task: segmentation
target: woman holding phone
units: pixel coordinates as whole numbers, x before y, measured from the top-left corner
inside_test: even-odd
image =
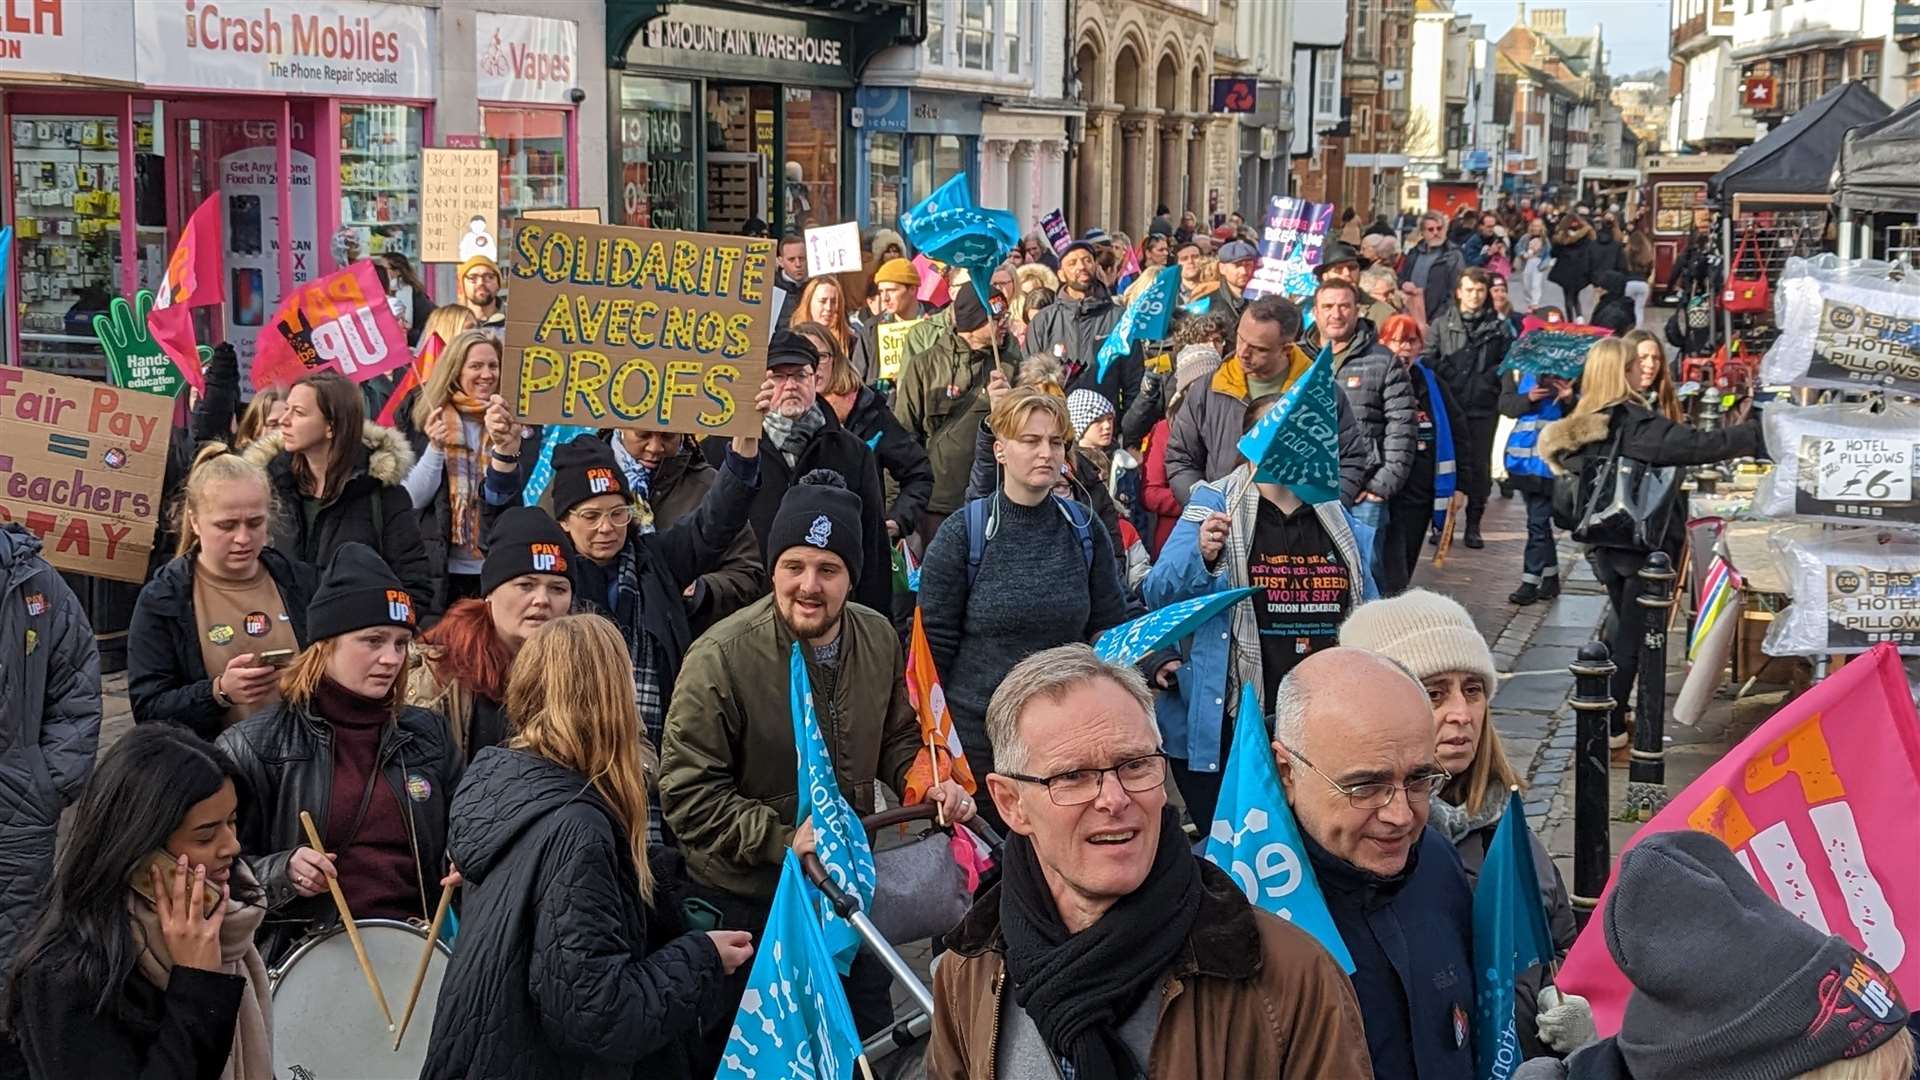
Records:
[[[209,443],[196,457],[177,507],[180,549],[141,590],[131,618],[128,645],[128,690],[135,723],[180,723],[207,739],[277,700],[279,670],[306,642],[306,612],[318,580],[313,567],[291,560],[269,545],[273,503],[265,470],[223,445]]]
[[[136,729],[104,753],[81,800],[37,925],[10,973],[9,1020],[33,1077],[124,1077],[145,1080],[255,1080],[272,1076],[270,987],[252,936],[266,914],[247,866],[238,856],[236,768],[222,752],[180,727],[159,725]]]

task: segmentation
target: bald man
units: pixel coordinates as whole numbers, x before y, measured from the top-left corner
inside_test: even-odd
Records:
[[[1274,699],[1274,752],[1281,779],[1330,910],[1357,967],[1351,979],[1361,1005],[1375,1080],[1475,1080],[1471,1032],[1475,990],[1472,956],[1472,889],[1451,843],[1428,825],[1430,802],[1449,777],[1437,762],[1433,715],[1424,689],[1398,663],[1366,650],[1341,647],[1316,652],[1303,660],[1281,681]]]

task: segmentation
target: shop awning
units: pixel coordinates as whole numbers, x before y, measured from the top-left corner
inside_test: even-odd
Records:
[[[1912,213],[1920,206],[1920,97],[1885,118],[1854,127],[1846,133],[1832,176],[1832,198],[1851,211]]]
[[[1810,195],[1824,200],[1845,133],[1852,127],[1886,118],[1891,108],[1861,83],[1848,81],[1806,106],[1755,143],[1740,152],[1732,163],[1708,180],[1709,198],[1726,207],[1739,200],[1750,207],[1774,195],[1789,203],[1804,203]]]

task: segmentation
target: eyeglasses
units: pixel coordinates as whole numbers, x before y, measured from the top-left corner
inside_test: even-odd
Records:
[[[488,271],[477,271],[465,275],[464,281],[471,283],[478,283],[489,282],[498,283],[499,279],[498,274]]]
[[[589,529],[594,529],[604,522],[616,527],[623,527],[634,521],[634,510],[630,507],[623,506],[606,511],[590,510],[578,510],[570,512],[570,516]]]
[[[768,379],[775,382],[784,382],[801,383],[812,381],[816,376],[816,369],[802,366],[784,366],[777,368],[769,368],[767,372]]]
[[[1345,796],[1355,809],[1372,810],[1384,809],[1392,804],[1396,793],[1404,792],[1410,806],[1417,802],[1426,803],[1453,778],[1443,770],[1409,778],[1403,786],[1379,781],[1351,786],[1344,786],[1334,781],[1297,751],[1282,744],[1290,755],[1328,783],[1335,791]]]
[[[1100,795],[1107,774],[1113,774],[1122,789],[1130,793],[1143,793],[1164,786],[1167,760],[1165,753],[1156,752],[1129,759],[1111,767],[1074,769],[1042,777],[1011,773],[1000,774],[1016,781],[1045,785],[1052,802],[1057,806],[1068,807],[1090,803]]]

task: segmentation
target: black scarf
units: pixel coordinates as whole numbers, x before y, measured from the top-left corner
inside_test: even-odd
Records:
[[[1178,811],[1170,805],[1162,812],[1157,853],[1148,877],[1136,891],[1118,900],[1092,927],[1071,935],[1061,920],[1029,839],[1016,834],[1009,837],[1003,853],[1004,873],[1000,915],[1014,1000],[1033,1022],[1050,1053],[1071,1063],[1075,1078],[1144,1077],[1145,1070],[1122,1041],[1118,1028],[1159,984],[1186,942],[1197,914],[1202,889],[1195,859],[1180,828]]]

